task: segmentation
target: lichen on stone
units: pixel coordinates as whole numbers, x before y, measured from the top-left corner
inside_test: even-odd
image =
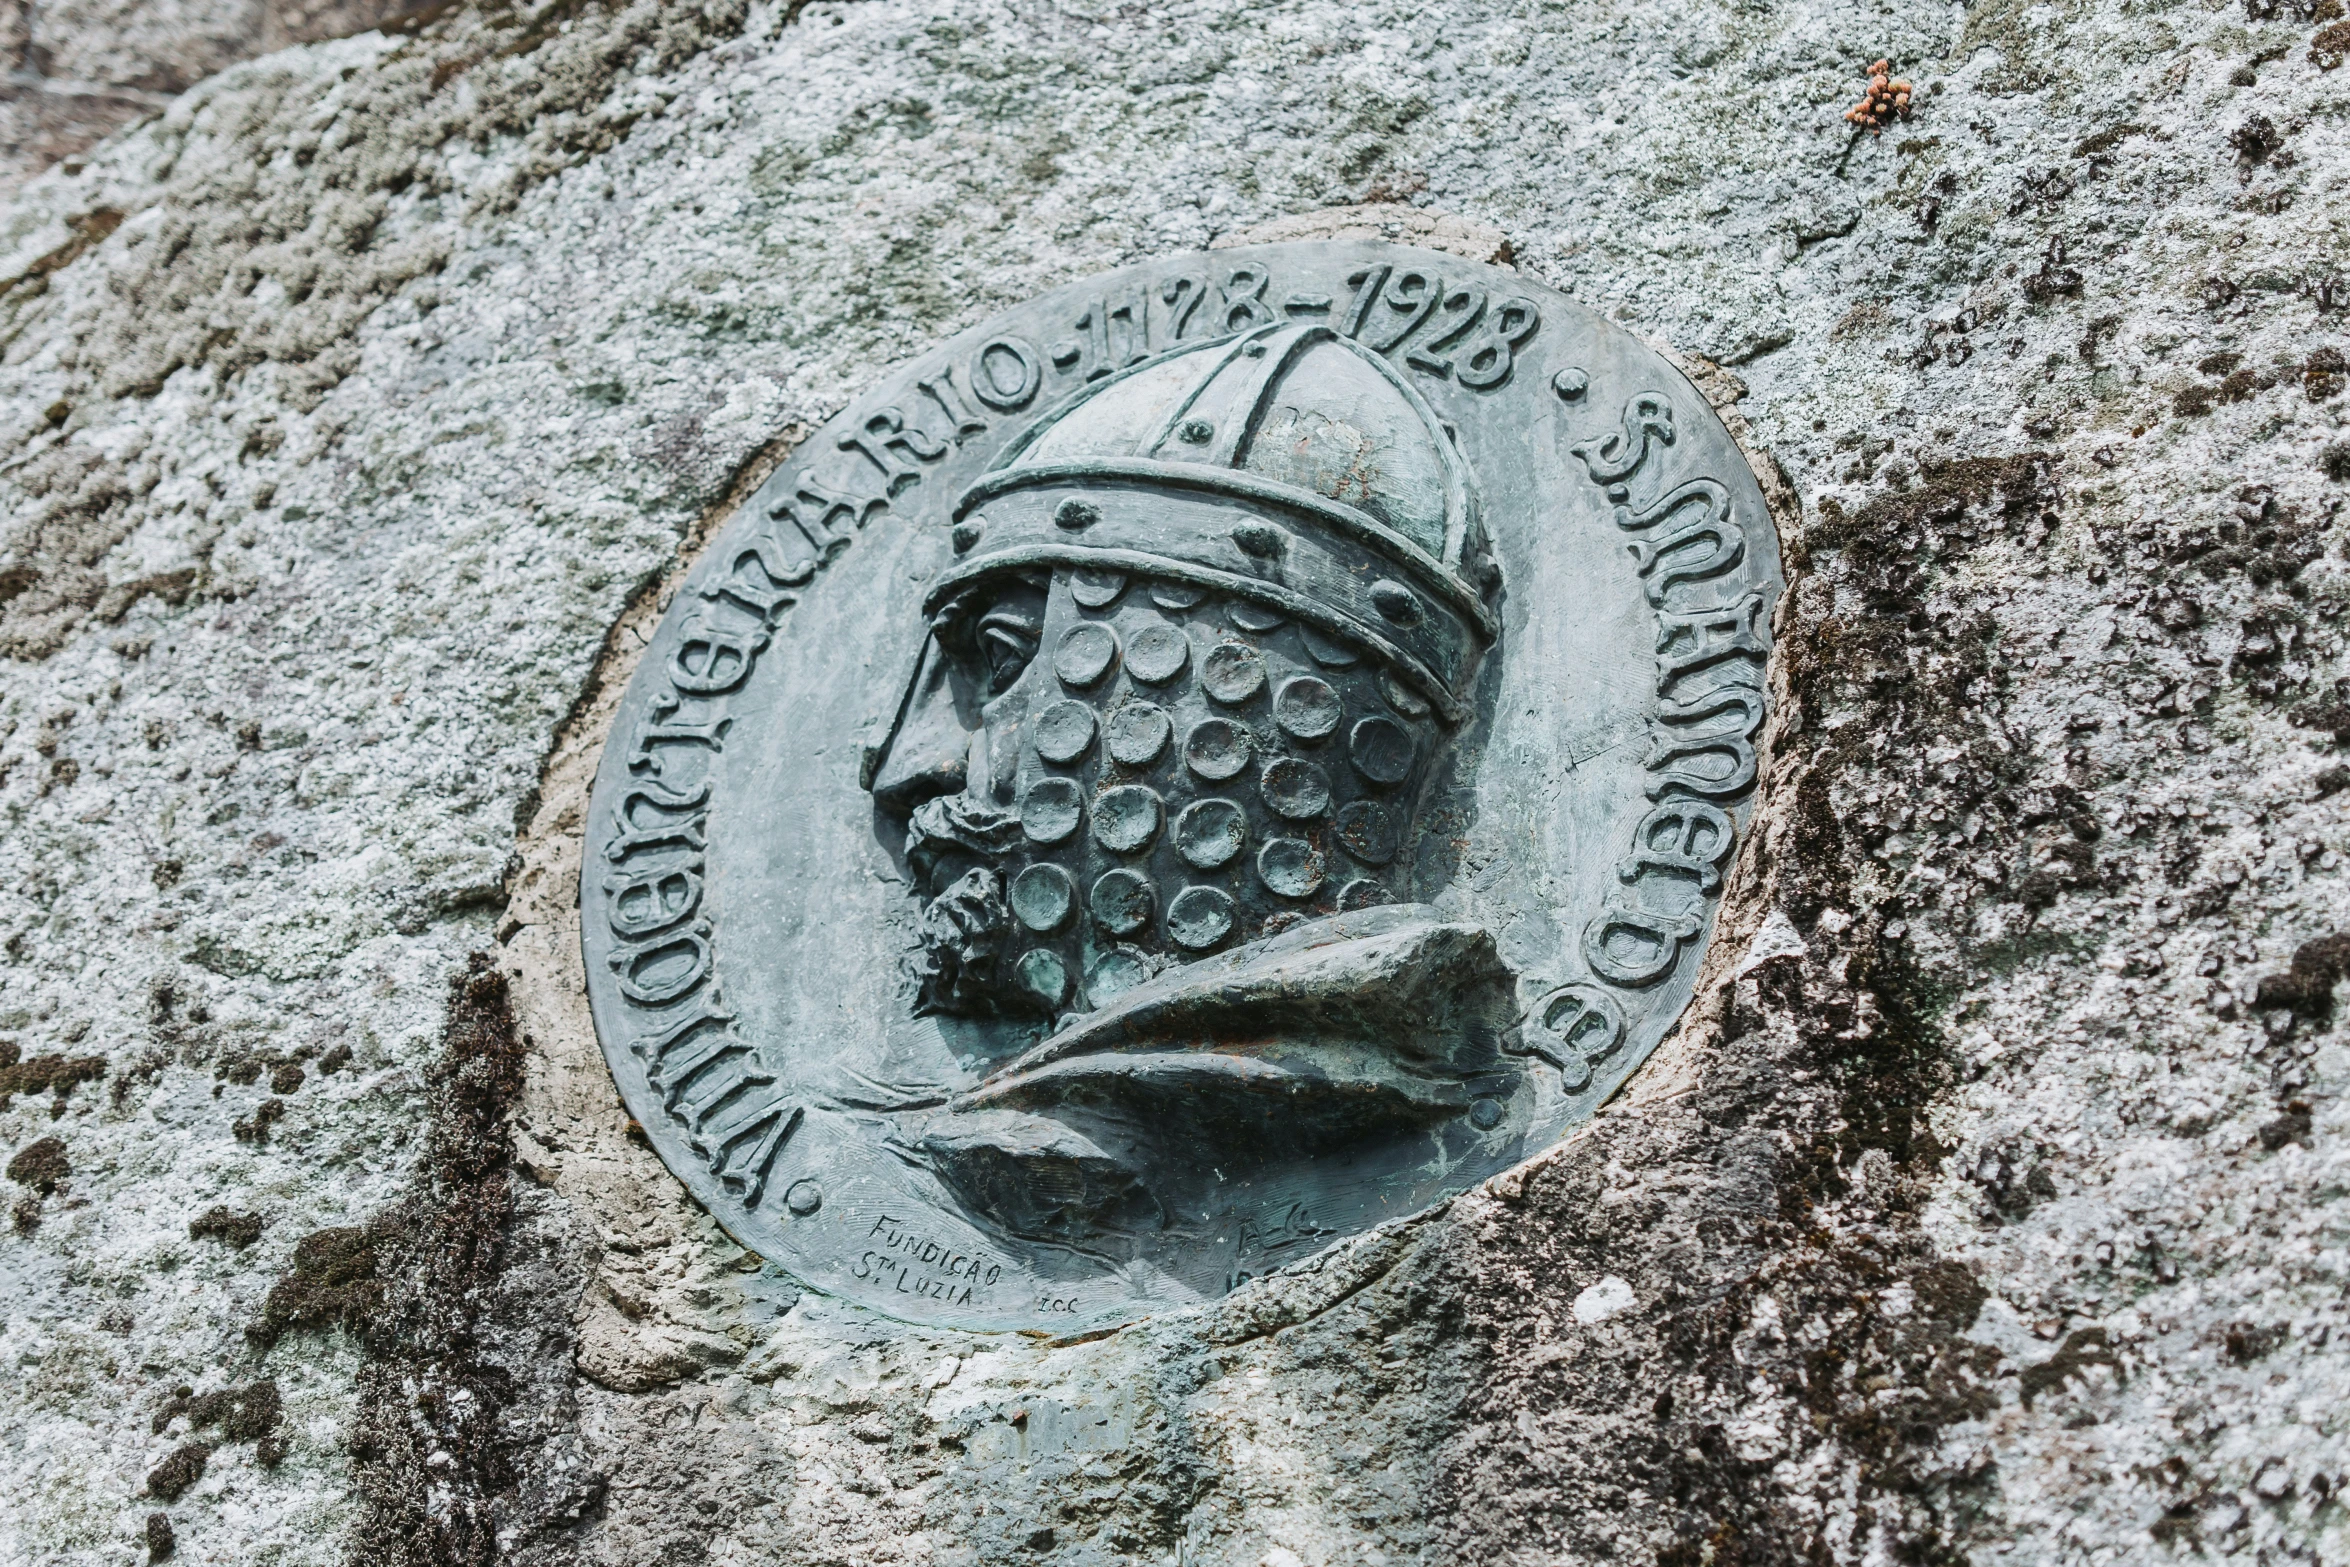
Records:
[[[408,26],[231,63],[200,47],[125,127],[20,190],[0,230],[0,1134],[15,1153],[56,1137],[71,1174],[11,1191],[0,1555],[96,1567],[136,1556],[150,1472],[179,1488],[160,1537],[185,1559],[871,1562],[1802,1561],[2344,1558],[2350,1446],[2322,1420],[2350,1380],[2339,1266],[2346,739],[2347,286],[2334,252],[2343,22],[2287,0],[2194,10],[1996,0],[1866,20],[1716,8],[1269,5],[1092,14],[997,6],[563,4],[456,5]],[[1675,350],[1765,473],[1789,565],[1770,768],[1701,993],[1678,1038],[1586,1132],[1488,1189],[1186,1312],[1079,1343],[916,1331],[827,1302],[741,1251],[630,1136],[576,997],[580,814],[603,720],[678,565],[797,437],[905,357],[1011,303],[1121,262],[1249,238],[1375,233],[1514,265]],[[218,1425],[154,1433],[159,1408],[270,1382],[286,1459],[260,1467]],[[1854,139],[1836,116],[1880,56],[1917,84],[1912,125]],[[101,60],[122,9],[48,6],[35,22],[93,29],[63,57]]]

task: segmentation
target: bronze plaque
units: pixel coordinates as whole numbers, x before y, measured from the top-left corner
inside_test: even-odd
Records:
[[[1328,241],[1168,257],[1053,292],[960,335],[891,375],[809,439],[725,528],[671,605],[621,707],[598,775],[582,887],[585,956],[599,1036],[623,1097],[669,1166],[742,1242],[817,1287],[923,1323],[1078,1330],[1205,1298],[1477,1183],[1554,1141],[1624,1082],[1684,1006],[1753,784],[1778,553],[1758,485],[1704,398],[1659,355],[1563,296],[1508,271],[1390,244]]]

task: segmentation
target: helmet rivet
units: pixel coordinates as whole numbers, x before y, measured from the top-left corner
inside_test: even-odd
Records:
[[[1232,529],[1233,541],[1242,552],[1255,558],[1268,560],[1276,558],[1282,553],[1284,541],[1280,531],[1266,524],[1251,522],[1237,525]]]
[[[1417,624],[1422,618],[1423,610],[1418,598],[1401,584],[1390,580],[1383,580],[1374,584],[1370,591],[1372,602],[1382,615],[1392,622],[1405,626]]]
[[[1178,431],[1179,438],[1188,444],[1203,445],[1209,442],[1213,435],[1213,427],[1208,421],[1201,419],[1190,419],[1183,422]]]
[[[957,555],[965,554],[977,544],[984,530],[984,519],[972,519],[954,525],[951,535],[952,548]]]
[[[1053,520],[1061,528],[1072,531],[1080,531],[1099,521],[1101,515],[1098,507],[1081,499],[1070,498],[1061,502],[1054,512]]]
[[[1571,402],[1579,400],[1587,393],[1589,382],[1588,372],[1576,366],[1558,371],[1552,379],[1553,390],[1563,400]]]

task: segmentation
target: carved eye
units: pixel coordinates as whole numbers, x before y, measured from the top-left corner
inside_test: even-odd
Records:
[[[1035,656],[1039,646],[1041,627],[1036,618],[1012,606],[997,606],[981,617],[974,638],[987,673],[990,696],[1001,693],[1016,681]]]

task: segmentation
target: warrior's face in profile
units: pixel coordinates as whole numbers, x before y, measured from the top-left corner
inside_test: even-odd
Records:
[[[1488,932],[1425,905],[1444,873],[1428,801],[1472,715],[1474,674],[1497,626],[1488,602],[1497,586],[1464,465],[1427,404],[1382,360],[1324,328],[1285,325],[1182,348],[1094,385],[1045,419],[958,503],[953,562],[928,587],[924,649],[869,778],[877,803],[905,823],[905,863],[919,901],[917,1011],[1019,1022],[1015,1053],[905,1139],[978,1213],[1014,1233],[1094,1243],[1201,1211],[1204,1187],[1271,1160],[1309,1158],[1489,1110],[1516,1091],[1506,1049],[1514,986]]]
[[[1417,897],[1412,856],[1421,792],[1450,738],[1429,701],[1355,645],[1247,600],[1160,576],[1063,566],[986,576],[941,607],[930,653],[873,790],[885,806],[907,814],[907,858],[922,895],[923,1008],[965,1015],[1058,1016],[1095,1009],[1168,966],[1282,930],[1305,918]]]

